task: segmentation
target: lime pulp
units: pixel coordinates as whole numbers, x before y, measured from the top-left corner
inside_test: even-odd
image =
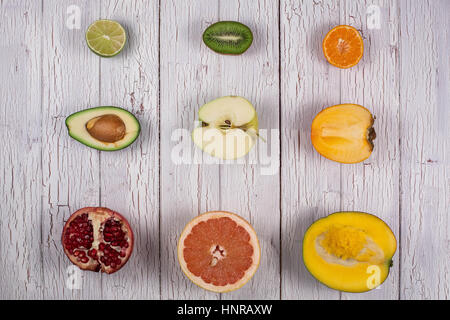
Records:
[[[86,32],[86,41],[89,48],[95,53],[100,56],[105,57],[111,57],[116,55],[122,50],[125,45],[126,41],[126,34],[125,30],[118,22],[110,20],[97,20],[91,24],[88,28]]]

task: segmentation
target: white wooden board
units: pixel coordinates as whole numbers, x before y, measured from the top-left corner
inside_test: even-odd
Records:
[[[305,1],[285,0],[169,0],[165,1],[61,0],[26,1],[2,0],[0,4],[0,134],[3,150],[0,156],[0,299],[448,299],[450,295],[450,271],[448,210],[450,203],[449,121],[450,81],[448,0]],[[381,288],[365,294],[340,293],[318,283],[306,270],[301,259],[302,234],[314,220],[340,210],[366,211],[378,215],[390,225],[399,242],[391,274]],[[225,294],[212,294],[193,285],[180,270],[176,255],[177,238],[187,222],[200,213],[212,210],[232,210],[250,221],[258,233],[262,249],[261,265],[254,278],[239,291]],[[127,266],[110,276],[75,270],[64,255],[60,241],[63,224],[70,214],[81,207],[102,205],[121,212],[130,220],[136,235],[136,248]],[[215,164],[192,144],[190,136],[200,105],[222,95],[240,95],[249,99],[257,110],[261,129],[269,130],[244,163],[231,162]],[[310,125],[314,115],[325,107],[347,102],[365,105],[376,117],[377,138],[373,155],[361,164],[341,165],[319,156],[310,143]],[[70,113],[98,105],[115,105],[132,111],[143,125],[141,135],[131,147],[117,152],[100,152],[86,147],[68,136],[64,121]],[[351,24],[361,31],[366,49],[362,61],[354,68],[342,71],[326,63],[320,46],[327,31],[339,24]],[[219,20],[238,20],[248,25],[254,32],[254,45],[242,56],[223,56],[214,53],[203,44],[201,36],[206,27]],[[121,54],[108,60],[91,53],[84,42],[84,33],[90,23],[103,17],[120,21],[127,30],[128,44]]]

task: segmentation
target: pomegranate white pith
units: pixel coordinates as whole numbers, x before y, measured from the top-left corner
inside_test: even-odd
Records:
[[[107,273],[112,273],[118,270],[126,263],[130,256],[133,248],[133,234],[130,226],[127,220],[118,213],[106,208],[88,207],[79,210],[72,214],[63,229],[62,240],[64,251],[72,263],[84,270],[99,271]]]
[[[259,265],[260,259],[260,247],[256,233],[250,224],[242,218],[234,213],[222,211],[216,211],[214,212],[208,212],[198,216],[188,223],[182,233],[178,242],[178,259],[182,270],[190,280],[199,286],[210,291],[223,293],[238,289],[247,283],[254,275]],[[224,218],[224,217],[232,219],[238,226],[244,228],[250,236],[249,244],[253,247],[253,253],[251,257],[251,264],[245,271],[242,277],[237,281],[232,283],[228,283],[224,285],[216,285],[211,282],[206,282],[201,276],[197,276],[189,270],[188,265],[184,257],[185,241],[187,237],[191,234],[193,228],[202,222],[212,219]],[[208,253],[208,257],[209,265],[213,267],[223,259],[227,259],[227,250],[218,243],[212,245]]]

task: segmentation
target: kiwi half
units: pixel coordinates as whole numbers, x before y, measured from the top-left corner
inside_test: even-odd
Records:
[[[203,33],[203,41],[209,48],[218,53],[223,54],[239,55],[243,53],[251,46],[253,39],[253,35],[250,29],[245,25],[241,23],[233,21],[220,21],[209,26]]]

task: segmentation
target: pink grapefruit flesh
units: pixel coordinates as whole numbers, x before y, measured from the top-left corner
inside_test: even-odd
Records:
[[[205,289],[216,292],[228,292],[242,287],[254,274],[259,265],[260,253],[259,243],[255,232],[249,223],[237,215],[229,212],[208,212],[197,217],[190,222],[183,231],[178,244],[178,257],[182,270],[195,284]]]

